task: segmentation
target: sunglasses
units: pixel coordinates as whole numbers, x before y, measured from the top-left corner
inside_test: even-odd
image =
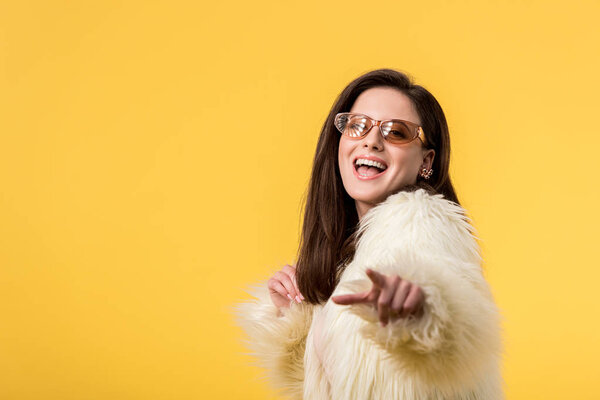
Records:
[[[379,126],[381,134],[386,141],[394,145],[400,145],[408,143],[419,138],[427,148],[427,143],[424,131],[421,126],[412,122],[398,119],[377,121],[363,114],[344,112],[346,113],[339,113],[335,116],[334,123],[339,132],[348,137],[356,139],[364,138],[373,126]]]

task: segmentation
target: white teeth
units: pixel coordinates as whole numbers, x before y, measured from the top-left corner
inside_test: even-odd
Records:
[[[382,170],[385,170],[386,168],[384,165],[378,162],[372,160],[362,159],[360,158],[356,160],[356,166],[364,165],[373,166],[378,168]]]

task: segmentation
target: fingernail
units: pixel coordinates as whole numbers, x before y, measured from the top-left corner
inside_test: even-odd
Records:
[[[293,301],[293,299],[289,293],[288,292],[287,296],[289,299]]]
[[[302,302],[301,301],[297,295],[295,298],[298,303]]]

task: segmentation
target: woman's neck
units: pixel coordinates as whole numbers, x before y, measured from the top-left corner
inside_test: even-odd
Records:
[[[358,217],[360,221],[364,215],[374,206],[373,204],[364,202],[358,201],[355,200],[355,204]]]

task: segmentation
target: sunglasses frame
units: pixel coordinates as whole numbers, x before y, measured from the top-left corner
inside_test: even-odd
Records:
[[[415,123],[408,121],[399,119],[381,120],[376,120],[366,115],[361,113],[342,112],[337,114],[334,119],[334,125],[339,132],[345,135],[338,127],[337,123],[340,118],[347,115],[352,116],[358,116],[365,117],[370,122],[371,126],[366,130],[365,130],[361,136],[357,137],[345,136],[354,139],[360,139],[365,137],[374,126],[379,126],[379,130],[385,141],[393,145],[403,145],[411,142],[418,138],[419,138],[425,147],[428,146],[425,133],[422,127]],[[391,143],[381,129],[381,124],[389,122],[395,122],[395,121],[405,124],[414,131],[414,137],[407,142],[397,143]]]

